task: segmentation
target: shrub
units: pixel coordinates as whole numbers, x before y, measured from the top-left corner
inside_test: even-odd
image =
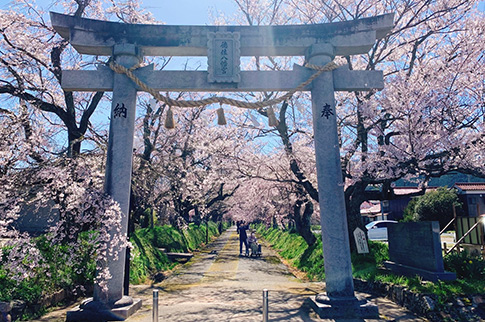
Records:
[[[453,218],[453,206],[455,206],[457,214],[461,214],[463,211],[461,203],[460,203],[457,195],[453,190],[449,190],[445,188],[438,188],[437,190],[428,192],[422,196],[413,199],[404,210],[404,221],[439,221],[441,228],[445,227]]]
[[[27,279],[17,282],[10,277],[6,270],[0,268],[0,301],[10,301],[16,299],[20,299],[28,303],[33,303],[38,300],[42,296],[43,288],[41,284],[36,282],[35,279]]]
[[[95,232],[83,232],[78,235],[75,250],[69,244],[58,244],[50,242],[48,234],[36,238],[19,241],[1,249],[0,268],[0,301],[20,300],[26,302],[27,305],[20,318],[36,318],[44,312],[44,308],[39,306],[40,299],[59,290],[64,289],[75,292],[81,290],[86,286],[92,285],[95,277],[96,264],[95,259],[96,255]],[[27,254],[21,249],[28,249]]]
[[[418,198],[412,198],[403,211],[403,217],[401,221],[404,222],[415,222],[419,220],[418,215],[417,215],[415,210],[417,201],[418,201]]]
[[[466,252],[454,252],[444,257],[444,261],[445,269],[456,273],[459,278],[468,279],[483,279],[485,276],[485,261],[480,256],[476,256],[470,255]]]

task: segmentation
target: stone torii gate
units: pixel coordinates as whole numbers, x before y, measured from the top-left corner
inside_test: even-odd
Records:
[[[393,28],[393,14],[343,22],[324,24],[276,26],[180,26],[127,24],[81,18],[51,12],[52,27],[81,54],[111,56],[116,63],[127,68],[136,66],[143,60],[143,56],[208,56],[208,71],[154,71],[152,66],[135,69],[132,73],[149,87],[158,91],[242,92],[259,91],[291,91],[310,78],[316,72],[310,69],[296,66],[292,71],[240,71],[240,56],[305,56],[307,63],[323,67],[336,57],[366,53]],[[353,283],[336,117],[334,91],[366,91],[383,88],[383,77],[381,71],[354,71],[343,66],[332,71],[325,71],[302,89],[311,93],[319,198],[326,283],[326,294],[319,294],[313,301],[314,307],[321,317],[369,317],[377,315],[377,308],[355,297]],[[120,204],[122,212],[122,234],[127,234],[136,100],[137,91],[142,90],[127,75],[113,72],[109,67],[96,70],[64,70],[62,77],[62,88],[66,91],[113,91],[113,95],[105,180],[105,191]],[[96,285],[92,303],[79,311],[109,310],[125,318],[134,311],[133,299],[123,296],[125,252],[123,248],[117,261],[110,257],[108,264],[112,277],[108,282],[108,294],[103,294]]]

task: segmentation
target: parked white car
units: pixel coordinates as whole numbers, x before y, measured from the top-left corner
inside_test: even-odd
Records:
[[[377,220],[379,221],[374,221],[369,223],[365,226],[368,231],[368,239],[371,240],[387,240],[388,238],[388,233],[387,229],[388,225],[394,224],[398,222],[397,221],[389,220]]]

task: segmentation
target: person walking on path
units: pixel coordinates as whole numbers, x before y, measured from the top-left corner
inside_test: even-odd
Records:
[[[249,251],[247,239],[247,231],[249,228],[249,224],[248,224],[244,221],[242,221],[239,225],[237,230],[239,234],[240,248],[240,256],[244,255],[243,254],[242,249],[243,243],[245,247],[246,254],[249,254]]]

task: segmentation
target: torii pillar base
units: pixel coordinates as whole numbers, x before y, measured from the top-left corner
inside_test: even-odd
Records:
[[[319,295],[310,297],[310,303],[315,312],[323,319],[374,319],[379,318],[378,307],[365,299],[359,299],[356,297],[344,297],[332,298],[320,293]]]
[[[103,305],[99,302],[93,301],[93,298],[86,299],[83,303],[73,310],[67,312],[66,322],[80,322],[91,321],[95,322],[114,321],[124,321],[142,307],[142,299],[132,299],[129,297],[123,297],[121,300],[114,304],[112,308],[109,308]]]

